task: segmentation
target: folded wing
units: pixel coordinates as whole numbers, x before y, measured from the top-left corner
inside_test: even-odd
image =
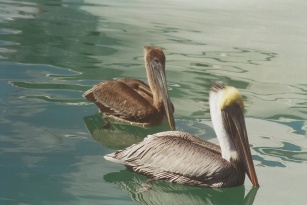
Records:
[[[148,176],[156,180],[162,180],[170,182],[175,182],[181,184],[216,187],[221,187],[226,181],[235,171],[231,164],[225,160],[220,155],[220,149],[217,145],[204,141],[197,137],[187,133],[178,131],[169,131],[148,136],[145,140],[137,144],[131,146],[125,149],[105,156],[105,158],[111,161],[123,164],[134,171]]]
[[[85,92],[83,96],[89,100],[93,102],[99,107],[100,111],[107,114],[111,114],[126,119],[134,119],[140,121],[143,119],[148,118],[148,116],[154,115],[157,111],[152,105],[152,95],[149,86],[141,81],[133,79],[121,79],[119,80],[107,81],[100,83],[96,85],[91,89]]]

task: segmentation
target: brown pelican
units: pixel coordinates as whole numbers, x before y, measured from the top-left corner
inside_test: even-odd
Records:
[[[238,90],[232,87],[217,83],[213,83],[211,87],[209,103],[213,126],[220,144],[220,146],[214,144],[203,140],[189,133],[178,131],[174,131],[162,132],[150,135],[141,142],[119,151],[106,155],[105,159],[118,163],[124,164],[127,168],[135,172],[145,175],[154,180],[160,180],[182,184],[209,187],[230,187],[242,185],[244,182],[246,172],[255,188],[259,186],[255,170],[250,151],[244,116],[244,106],[242,98]]]
[[[116,80],[102,82],[97,84],[92,88],[84,93],[83,96],[87,99],[95,103],[98,107],[100,112],[105,113],[106,116],[119,121],[140,126],[150,126],[159,124],[165,116],[167,117],[169,124],[172,129],[175,129],[175,123],[173,115],[174,109],[173,105],[170,101],[167,88],[167,84],[165,76],[165,56],[163,52],[160,48],[151,46],[144,46],[144,57],[148,82],[149,86],[143,82],[139,80],[127,78]]]

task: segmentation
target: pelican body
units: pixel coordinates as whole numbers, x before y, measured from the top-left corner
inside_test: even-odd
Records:
[[[230,187],[242,185],[244,182],[246,173],[255,187],[259,185],[251,155],[245,123],[244,114],[244,106],[242,98],[238,90],[233,87],[226,86],[218,83],[213,83],[211,87],[209,102],[210,106],[210,110],[213,126],[219,141],[220,146],[203,140],[198,137],[188,133],[180,131],[172,131],[162,132],[147,136],[142,142],[133,145],[125,149],[106,155],[105,159],[125,165],[129,169],[135,172],[145,175],[154,180],[160,180],[182,184],[207,187]]]
[[[105,81],[97,84],[83,94],[84,97],[90,101],[94,102],[102,113],[111,118],[122,122],[140,126],[150,126],[160,124],[165,116],[168,120],[169,124],[172,129],[175,129],[175,123],[173,115],[174,108],[169,98],[165,73],[165,56],[163,52],[160,48],[151,46],[144,46],[144,57],[147,76],[149,86],[140,80],[126,78],[115,80]]]

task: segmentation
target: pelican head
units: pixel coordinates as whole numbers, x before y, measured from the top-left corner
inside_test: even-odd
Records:
[[[229,162],[238,161],[242,162],[246,173],[254,186],[258,187],[259,185],[253,162],[249,145],[248,137],[245,124],[244,113],[244,105],[242,97],[237,89],[233,87],[228,86],[218,83],[213,83],[211,87],[210,97],[209,102],[212,121],[214,128],[221,146],[222,157]]]
[[[148,82],[151,88],[153,96],[153,105],[157,108],[159,108],[161,103],[163,103],[165,111],[170,126],[174,131],[175,127],[175,123],[173,113],[173,109],[168,93],[165,71],[165,56],[163,52],[159,47],[149,46],[144,46],[144,53],[145,53],[144,57],[147,74]]]

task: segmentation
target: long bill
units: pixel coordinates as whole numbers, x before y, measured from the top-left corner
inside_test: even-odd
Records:
[[[231,106],[223,110],[222,109],[223,121],[227,131],[231,137],[233,141],[239,156],[242,161],[244,165],[245,170],[248,176],[252,183],[255,187],[259,187],[259,185],[253,162],[249,145],[248,137],[246,129],[245,121],[244,116],[242,110],[238,104],[235,104]]]
[[[153,60],[153,61],[150,62],[149,65],[151,72],[152,78],[157,86],[160,93],[160,98],[161,96],[162,100],[166,114],[168,122],[172,130],[175,130],[175,122],[173,113],[174,109],[170,100],[168,92],[166,79],[165,76],[165,71],[163,65],[159,62]]]

